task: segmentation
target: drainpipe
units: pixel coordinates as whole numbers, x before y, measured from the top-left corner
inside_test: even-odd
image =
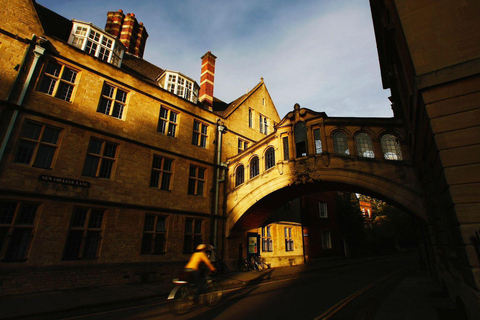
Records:
[[[36,45],[34,51],[34,59],[30,67],[27,78],[23,86],[23,88],[19,98],[17,102],[17,106],[22,106],[25,97],[39,59],[44,54],[45,48],[41,47],[40,45]],[[19,112],[17,107],[14,111],[9,124],[2,144],[0,148],[0,163],[2,159],[7,145],[14,127]],[[25,63],[26,57],[31,46],[30,44],[25,55],[24,59],[22,63],[23,64]],[[15,87],[13,87],[7,99],[7,101],[11,98],[10,96]],[[35,34],[32,38],[32,44],[36,37]],[[15,85],[18,80],[18,74],[14,84]]]
[[[32,35],[32,38],[26,50],[18,71],[18,72],[13,85],[6,100],[8,102],[10,102],[12,94],[14,92],[20,77],[21,71],[22,70],[24,69],[27,57],[33,44],[36,40],[36,34]]]
[[[219,204],[219,193],[220,173],[221,162],[222,144],[222,139],[225,128],[222,121],[218,120],[217,123],[218,139],[216,161],[216,169],[215,190],[214,213],[215,217],[214,218],[214,228],[213,247],[217,248],[218,224]]]

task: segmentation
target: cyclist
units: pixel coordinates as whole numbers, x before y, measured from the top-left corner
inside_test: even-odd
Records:
[[[204,244],[201,244],[196,247],[196,252],[193,253],[189,261],[185,266],[185,271],[190,274],[190,277],[196,285],[194,297],[194,302],[197,303],[199,302],[199,297],[200,293],[205,292],[207,282],[206,277],[208,271],[215,272],[216,270],[208,258],[206,252],[208,247]]]

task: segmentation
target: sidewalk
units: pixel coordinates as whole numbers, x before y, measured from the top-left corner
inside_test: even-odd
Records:
[[[64,291],[57,291],[17,296],[8,296],[0,299],[0,319],[56,319],[68,316],[73,316],[75,311],[86,309],[93,312],[115,306],[127,307],[140,304],[145,301],[163,301],[172,287],[171,282],[162,286],[157,283],[87,288]],[[387,319],[392,320],[414,320],[418,319],[427,320],[462,319],[456,307],[436,285],[426,272],[416,271],[407,275],[386,298],[380,306],[374,319],[379,320]],[[233,272],[217,278],[225,289],[237,288],[271,280],[298,277],[310,272],[347,265],[363,263],[371,259],[383,259],[381,258],[365,259],[326,259],[304,265],[275,268],[260,272]]]

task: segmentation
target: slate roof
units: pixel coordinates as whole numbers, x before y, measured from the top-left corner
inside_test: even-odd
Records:
[[[68,41],[71,30],[73,25],[71,20],[69,20],[62,16],[54,12],[35,2],[34,3],[35,7],[41,23],[45,33],[49,35],[57,38],[66,42]]]
[[[145,80],[156,84],[156,80],[164,71],[164,70],[141,58],[135,56],[131,54],[125,53],[123,59],[121,68]]]

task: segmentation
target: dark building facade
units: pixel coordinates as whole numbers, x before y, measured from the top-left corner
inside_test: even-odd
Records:
[[[91,286],[154,281],[169,284],[199,243],[213,243],[222,253],[224,187],[222,162],[266,136],[266,126],[271,127],[280,119],[263,79],[251,90],[230,104],[213,97],[215,64],[215,56],[209,52],[199,62],[199,72],[208,74],[208,79],[199,85],[191,78],[177,71],[165,70],[142,59],[147,36],[146,30],[133,14],[124,15],[121,11],[106,14],[106,30],[87,22],[66,19],[31,0],[2,1],[0,39],[0,295],[17,294]],[[249,115],[256,118],[262,116],[262,127],[257,121],[248,127]]]
[[[460,307],[465,309],[471,319],[480,319],[480,254],[478,233],[480,228],[480,25],[478,18],[480,11],[480,2],[473,0],[436,1],[432,0],[370,0],[371,8],[378,50],[383,86],[391,90],[392,107],[396,118],[402,119],[408,134],[408,142],[413,163],[423,190],[428,218],[428,234],[430,270],[447,293]]]

